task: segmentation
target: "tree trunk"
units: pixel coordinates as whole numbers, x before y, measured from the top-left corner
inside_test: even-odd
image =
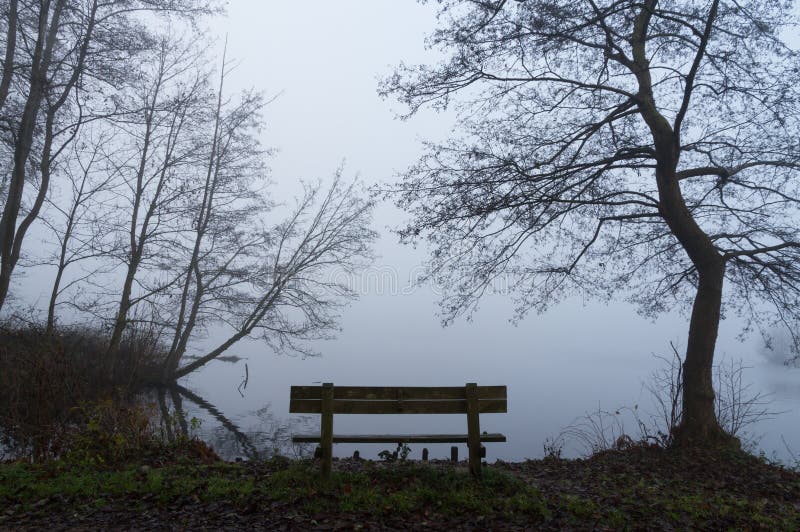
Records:
[[[701,272],[691,318],[686,354],[683,366],[682,416],[680,425],[675,429],[674,438],[676,446],[712,446],[718,444],[730,444],[738,447],[738,440],[726,434],[719,424],[716,415],[712,373],[715,348],[719,325],[725,265],[722,263],[717,267]]]
[[[118,354],[122,339],[123,334],[128,324],[128,314],[131,308],[131,296],[133,283],[136,271],[138,267],[138,255],[134,254],[128,266],[119,305],[107,351],[107,359],[109,375],[113,378],[116,369]]]
[[[198,369],[223,354],[229,348],[237,342],[248,335],[252,329],[244,329],[239,331],[228,339],[219,346],[207,354],[187,365],[179,369],[177,367],[177,362],[172,372],[165,372],[163,379],[166,382],[175,382],[179,379]]]
[[[59,288],[64,271],[63,258],[59,265],[49,300],[46,327],[46,334],[52,334],[55,327],[55,308],[59,293]]]
[[[699,226],[686,205],[674,172],[675,162],[668,165],[660,165],[656,172],[659,191],[661,215],[686,252],[696,269],[698,276],[698,284],[691,317],[686,354],[683,365],[682,415],[680,425],[674,429],[673,440],[676,446],[713,447],[739,441],[726,434],[720,426],[716,416],[712,374],[715,348],[721,316],[722,293],[725,273],[725,260],[716,249],[712,240]]]
[[[66,102],[81,75],[96,21],[97,1],[93,4],[86,31],[79,49],[78,60],[72,69],[70,77],[56,100],[50,103],[47,116],[45,150],[41,157],[42,175],[38,194],[34,204],[17,229],[16,224],[22,205],[22,197],[26,179],[26,167],[33,145],[37,117],[42,104],[48,101],[48,92],[52,89],[48,73],[52,63],[52,56],[61,26],[61,16],[67,4],[66,0],[57,0],[51,16],[49,2],[41,5],[38,13],[39,21],[37,38],[31,65],[30,84],[14,146],[13,164],[8,193],[0,222],[0,310],[8,297],[11,276],[19,259],[22,242],[30,225],[37,219],[49,186],[50,159],[55,115]],[[8,71],[8,58],[13,56],[14,43],[7,43],[6,63],[0,88],[0,106],[5,103],[13,73],[13,61]],[[9,23],[16,25],[18,10],[17,1],[10,4]],[[16,31],[9,28],[8,39],[16,38]],[[76,137],[73,132],[71,141]]]
[[[39,27],[32,60],[30,76],[30,84],[25,104],[21,115],[18,132],[16,130],[13,146],[13,164],[2,214],[0,218],[0,311],[4,305],[9,289],[11,275],[15,265],[12,260],[12,256],[17,219],[22,206],[23,191],[26,180],[27,163],[33,144],[33,138],[40,107],[45,95],[50,56],[49,38],[53,27],[57,26],[60,9],[53,14],[53,25],[48,32],[49,4],[44,11],[39,13]]]
[[[721,315],[722,294],[725,272],[725,260],[717,251],[708,235],[700,228],[686,207],[676,180],[661,178],[659,184],[662,216],[691,259],[698,274],[698,283],[691,317],[685,358],[683,364],[682,412],[680,425],[674,429],[673,440],[677,446],[712,447],[737,441],[726,434],[719,425],[716,415],[712,373],[715,349]]]
[[[18,9],[18,0],[11,0],[8,6],[8,10],[6,15],[7,21],[6,49],[2,75],[0,79],[0,111],[4,106],[10,90],[14,69],[14,63],[17,41]]]
[[[129,231],[130,246],[127,270],[119,305],[107,351],[107,362],[109,366],[109,375],[113,378],[116,367],[118,351],[121,343],[123,333],[127,325],[128,313],[132,307],[130,301],[133,283],[143,252],[144,242],[147,232],[147,216],[143,221],[141,232],[142,238],[137,241],[137,223],[141,204],[144,192],[144,180],[153,132],[153,115],[160,89],[161,78],[157,83],[151,100],[146,102],[145,115],[145,130],[142,151],[140,155],[136,175],[136,184]]]
[[[662,217],[693,263],[699,276],[698,288],[693,307],[686,356],[683,366],[683,400],[681,425],[675,429],[674,440],[677,445],[714,446],[727,438],[716,418],[712,374],[714,352],[720,318],[722,291],[726,263],[711,239],[698,224],[684,199],[676,173],[681,151],[680,130],[673,130],[671,124],[659,111],[655,102],[649,62],[646,52],[647,31],[655,1],[650,0],[637,17],[632,39],[634,61],[638,68],[635,72],[639,82],[638,105],[643,119],[651,130],[657,163],[655,171],[656,182],[659,194],[659,210]]]
[[[676,179],[673,164],[665,171],[661,168],[656,172],[661,203],[660,207],[663,218],[690,258],[698,274],[698,284],[691,317],[686,354],[683,365],[682,417],[680,425],[675,430],[673,441],[679,446],[712,447],[731,440],[720,427],[716,416],[712,374],[715,348],[721,314],[722,293],[725,273],[725,260],[717,251],[711,239],[699,226],[686,206]]]

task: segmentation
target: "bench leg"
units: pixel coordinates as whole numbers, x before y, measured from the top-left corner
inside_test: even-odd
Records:
[[[333,383],[324,383],[322,388],[321,421],[320,445],[322,452],[321,475],[323,479],[329,479],[331,474],[332,460],[333,415]]]
[[[469,459],[469,465],[470,473],[476,478],[481,478],[480,433],[478,402],[478,392],[476,383],[468,383],[466,387],[467,411],[468,437]]]

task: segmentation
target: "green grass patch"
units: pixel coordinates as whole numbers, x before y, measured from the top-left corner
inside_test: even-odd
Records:
[[[276,460],[260,463],[198,465],[174,464],[158,468],[132,465],[109,471],[60,461],[44,465],[0,464],[0,508],[9,508],[5,518],[0,514],[0,528],[19,517],[68,515],[91,515],[91,509],[132,514],[139,511],[171,512],[178,508],[201,515],[205,512],[210,520],[230,512],[252,515],[255,522],[265,522],[303,527],[313,527],[324,521],[355,526],[367,521],[395,527],[413,523],[450,527],[506,528],[516,526],[543,528],[659,529],[668,528],[800,530],[800,474],[754,461],[697,461],[687,468],[685,456],[656,454],[611,456],[584,461],[530,462],[523,464],[499,464],[485,469],[482,481],[476,481],[462,469],[445,464],[342,462],[335,468],[331,480],[321,481],[316,464],[305,461]],[[201,526],[221,526],[225,523],[202,521]]]
[[[305,512],[362,512],[370,514],[406,514],[432,512],[453,516],[466,512],[474,515],[521,514],[540,519],[547,515],[546,505],[539,491],[505,472],[488,470],[484,482],[476,482],[466,473],[453,470],[441,470],[420,466],[407,466],[392,470],[367,466],[364,471],[335,473],[328,482],[320,480],[318,470],[306,462],[290,463],[265,474],[259,468],[227,464],[207,466],[170,466],[162,468],[130,467],[121,470],[101,471],[83,467],[65,468],[16,464],[0,466],[0,501],[5,505],[20,505],[23,510],[39,505],[44,500],[58,498],[65,504],[103,506],[114,500],[155,500],[163,504],[188,496],[203,502],[220,501],[245,503],[254,499],[299,504]]]

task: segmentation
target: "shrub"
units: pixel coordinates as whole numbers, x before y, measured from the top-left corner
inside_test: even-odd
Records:
[[[65,431],[76,422],[75,409],[91,404],[101,404],[105,401],[121,405],[130,403],[136,392],[158,371],[160,350],[156,338],[148,333],[132,327],[121,348],[117,359],[120,370],[113,375],[108,371],[107,336],[103,331],[90,328],[64,328],[47,335],[42,327],[30,326],[16,327],[5,325],[0,328],[0,456],[25,456],[39,461],[59,454]]]
[[[652,373],[644,387],[650,394],[656,409],[656,413],[644,414],[636,404],[633,408],[625,406],[612,410],[605,410],[601,408],[577,418],[556,437],[545,441],[544,451],[546,457],[560,457],[563,447],[568,443],[576,445],[584,455],[593,455],[607,451],[624,450],[636,447],[670,447],[673,443],[674,432],[682,420],[682,360],[675,346],[671,344],[672,353],[671,357],[657,356],[663,365]],[[743,442],[745,450],[754,451],[756,440],[745,429],[762,420],[769,419],[779,413],[770,409],[771,396],[756,391],[744,378],[746,368],[741,360],[724,360],[714,366],[714,383],[716,415],[722,429],[731,436]]]

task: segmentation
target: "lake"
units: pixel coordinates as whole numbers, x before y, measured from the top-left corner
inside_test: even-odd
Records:
[[[305,384],[443,386],[475,382],[486,385],[508,385],[508,413],[481,415],[481,430],[506,433],[508,443],[486,443],[488,460],[516,461],[543,456],[544,444],[581,416],[601,410],[611,413],[603,420],[610,434],[621,429],[635,436],[637,429],[632,409],[646,422],[654,411],[651,393],[645,388],[653,372],[666,365],[654,355],[669,355],[669,341],[681,347],[687,319],[676,313],[652,322],[638,316],[623,303],[605,305],[569,299],[542,316],[530,315],[517,325],[508,322],[512,310],[506,298],[490,296],[471,322],[461,321],[442,329],[435,315],[436,294],[425,288],[405,294],[367,294],[344,313],[339,338],[312,345],[322,356],[304,357],[272,354],[263,344],[251,340],[230,351],[243,359],[235,363],[214,362],[181,383],[207,404],[205,409],[188,400],[183,402],[188,416],[201,420],[200,434],[226,458],[248,457],[240,442],[220,423],[220,416],[256,441],[255,447],[263,451],[291,433],[318,430],[318,416],[288,415],[290,385]],[[791,456],[783,441],[797,454],[800,450],[800,369],[778,365],[779,352],[764,356],[757,337],[742,343],[735,339],[739,329],[736,321],[723,322],[716,356],[723,361],[740,360],[746,367],[742,375],[751,392],[768,395],[767,409],[777,414],[746,428],[746,439],[755,441],[768,456],[788,461]],[[466,415],[338,415],[334,417],[335,433],[393,433],[466,432]],[[386,445],[336,444],[334,456],[349,456],[357,448],[363,457],[374,458]],[[564,441],[564,456],[577,456],[584,451],[577,440]],[[450,444],[429,445],[432,459],[448,457]],[[422,445],[412,445],[411,458],[420,458]],[[466,457],[466,445],[461,446],[460,457]],[[215,407],[217,414],[209,414],[208,405]]]

